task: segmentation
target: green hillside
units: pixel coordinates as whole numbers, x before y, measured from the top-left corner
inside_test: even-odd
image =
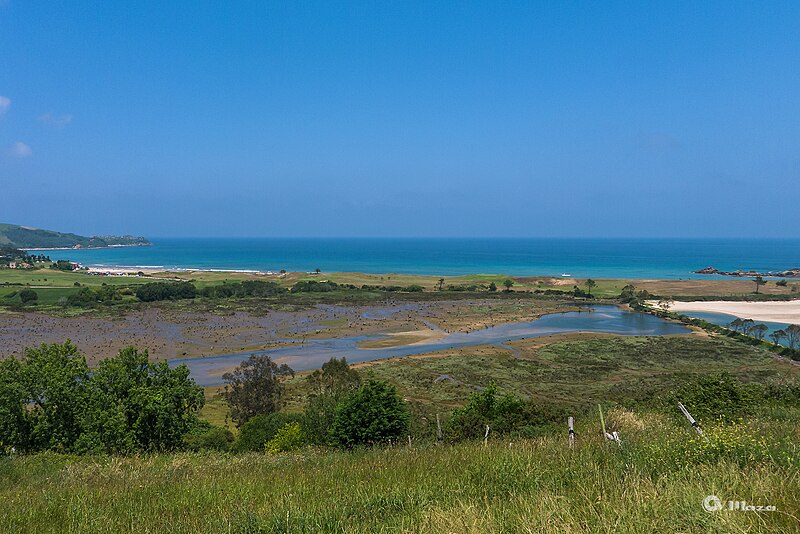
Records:
[[[88,237],[70,233],[65,233],[10,224],[0,224],[0,245],[6,245],[18,248],[62,248],[75,247],[90,248],[126,245],[130,246],[139,245],[150,245],[149,241],[143,237],[132,236],[128,235],[122,236],[94,236]]]

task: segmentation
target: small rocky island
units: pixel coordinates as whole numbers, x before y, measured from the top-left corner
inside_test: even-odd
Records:
[[[730,271],[723,271],[713,267],[708,267],[701,269],[692,272],[698,274],[717,275],[739,277],[769,277],[792,278],[800,278],[800,268],[794,268],[781,271],[771,272],[744,271],[740,270]]]

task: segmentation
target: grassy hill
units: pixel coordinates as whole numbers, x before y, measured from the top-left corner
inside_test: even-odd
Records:
[[[74,247],[91,248],[126,245],[150,245],[149,241],[143,237],[129,236],[94,236],[88,237],[70,233],[65,233],[16,225],[0,223],[0,244],[18,248],[65,248]]]
[[[489,440],[437,445],[423,426],[412,427],[413,443],[345,452],[309,446],[293,453],[172,452],[119,456],[73,456],[49,452],[0,458],[0,531],[23,532],[161,532],[490,532],[794,532],[800,525],[800,406],[797,393],[763,396],[748,412],[726,423],[702,420],[709,441],[699,438],[673,405],[660,402],[658,396],[700,374],[727,371],[746,383],[766,385],[795,380],[800,368],[759,349],[714,336],[652,338],[577,334],[511,342],[514,354],[491,347],[444,351],[425,357],[392,359],[359,366],[362,377],[391,380],[410,404],[417,419],[461,405],[474,388],[494,380],[503,390],[563,407],[575,416],[576,443],[570,449],[565,421],[541,426],[539,436],[490,436]],[[777,507],[775,512],[706,512],[702,504],[707,495],[716,495],[725,505],[730,500]],[[595,402],[607,407],[605,425],[621,434],[621,447],[602,438]],[[288,384],[289,409],[299,410],[305,394],[303,378]],[[204,416],[222,425],[226,412],[216,397],[204,411]]]
[[[238,455],[216,452],[159,454],[127,457],[69,457],[51,453],[0,460],[0,522],[11,532],[125,532],[327,532],[497,532],[788,532],[797,530],[800,507],[800,480],[797,475],[797,421],[758,420],[724,429],[709,429],[710,444],[701,443],[687,427],[669,421],[659,414],[615,410],[607,416],[624,437],[622,448],[601,439],[596,420],[581,419],[576,422],[576,448],[569,449],[566,431],[533,440],[504,439],[439,447],[425,443],[351,452],[308,450],[293,454],[273,455],[254,453]],[[707,495],[717,495],[722,501],[743,500],[750,504],[776,506],[777,512],[706,512],[701,504]],[[768,443],[756,443],[763,434],[769,436]]]

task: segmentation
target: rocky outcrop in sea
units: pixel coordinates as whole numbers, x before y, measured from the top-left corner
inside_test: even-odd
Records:
[[[722,271],[713,267],[708,267],[694,271],[694,273],[699,274],[717,275],[739,277],[755,277],[759,276],[766,277],[795,278],[800,278],[800,268],[794,268],[781,271],[772,272],[772,271],[767,272],[747,271],[738,270],[732,271]]]

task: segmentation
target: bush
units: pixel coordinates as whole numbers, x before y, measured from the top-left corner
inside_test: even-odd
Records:
[[[329,292],[338,288],[338,283],[327,281],[318,282],[320,281],[298,281],[291,289],[291,293],[302,292]]]
[[[383,444],[401,439],[407,433],[410,416],[406,404],[399,396],[394,386],[382,381],[370,380],[356,391],[342,400],[336,409],[333,425],[330,430],[330,437],[332,444],[344,448],[352,448],[358,446]]]
[[[22,303],[25,304],[35,303],[38,299],[38,295],[37,292],[31,289],[24,289],[19,292],[19,296]]]
[[[338,359],[333,357],[305,379],[309,388],[309,393],[303,417],[303,426],[306,438],[309,442],[321,445],[327,444],[330,429],[335,418],[336,408],[341,400],[359,388],[361,384],[359,373],[348,365],[345,358]]]
[[[671,412],[677,417],[683,418],[682,414],[673,408],[678,402],[682,402],[689,412],[701,423],[715,421],[730,422],[753,413],[758,398],[762,396],[757,386],[743,384],[728,372],[701,376],[673,391],[668,397]]]
[[[288,414],[278,413],[259,415],[253,417],[240,428],[239,435],[232,447],[233,452],[260,451],[264,449],[266,443],[274,438],[278,431],[286,425],[292,423],[299,423],[302,419],[302,414]]]
[[[274,282],[258,280],[247,280],[240,282],[226,283],[219,285],[211,286],[201,289],[200,294],[205,297],[216,298],[247,297],[266,297],[279,295],[287,292],[287,290]]]
[[[140,285],[136,289],[136,296],[140,301],[148,302],[166,300],[191,299],[196,297],[197,293],[196,287],[190,282],[154,282]]]
[[[266,443],[266,448],[267,452],[275,454],[283,452],[287,452],[299,449],[305,444],[305,439],[299,421],[286,424],[277,431],[273,438]]]
[[[184,444],[187,449],[192,451],[209,450],[225,451],[229,450],[234,440],[233,434],[227,429],[218,425],[214,425],[206,421],[200,421],[194,430],[188,433],[184,437]]]
[[[12,446],[22,451],[97,452],[124,453],[143,451],[173,450],[182,447],[184,435],[197,425],[197,412],[204,402],[203,390],[191,381],[186,365],[171,369],[165,362],[150,363],[146,352],[139,352],[132,348],[125,349],[117,356],[103,360],[97,368],[90,372],[85,359],[70,342],[62,344],[43,345],[35,349],[27,349],[23,361],[8,359],[0,367],[0,443],[3,448]]]

